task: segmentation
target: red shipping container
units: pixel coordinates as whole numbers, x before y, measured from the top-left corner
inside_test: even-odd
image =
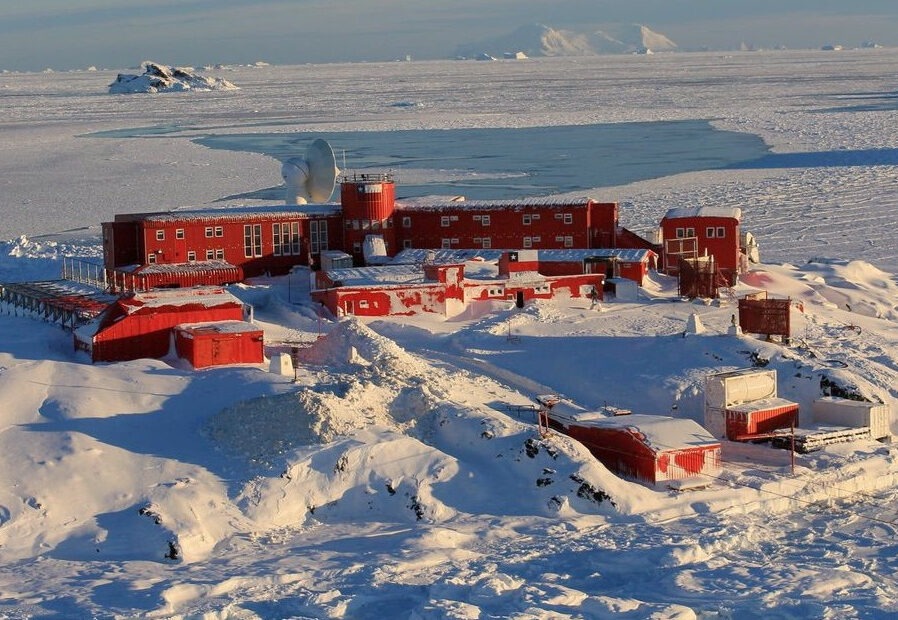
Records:
[[[799,407],[797,403],[780,398],[769,398],[730,406],[726,410],[726,437],[732,441],[743,441],[780,429],[789,428],[797,424]]]

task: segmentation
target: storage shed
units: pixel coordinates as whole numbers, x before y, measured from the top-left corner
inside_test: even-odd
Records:
[[[202,368],[233,364],[256,364],[264,362],[264,339],[263,330],[256,325],[243,321],[217,321],[211,322],[178,325],[174,329],[176,350],[178,357],[187,361],[195,368]]]
[[[654,485],[716,476],[720,473],[721,444],[708,431],[692,420],[641,414],[608,417],[598,413],[581,414],[570,418],[548,411],[549,426],[579,441],[587,447],[593,455],[609,469],[623,477]]]
[[[780,398],[768,398],[729,406],[726,410],[726,437],[732,441],[744,441],[756,438],[780,429],[788,429],[797,425],[799,407],[797,403]]]
[[[168,354],[171,344],[173,327],[186,323],[221,321],[241,321],[245,320],[243,303],[224,289],[216,287],[195,287],[178,289],[165,289],[134,293],[115,302],[94,320],[74,331],[75,348],[89,352],[93,361],[122,361],[143,358],[161,358]]]

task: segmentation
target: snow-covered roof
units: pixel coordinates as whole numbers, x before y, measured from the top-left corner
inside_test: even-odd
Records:
[[[156,289],[144,292],[135,292],[132,296],[123,298],[118,303],[130,313],[135,312],[142,308],[150,307],[183,306],[195,304],[210,308],[229,304],[243,305],[239,299],[221,287],[184,287],[186,288],[162,289]]]
[[[214,271],[230,271],[238,268],[227,261],[218,259],[198,261],[183,263],[156,263],[144,265],[133,265],[119,268],[120,271],[132,272],[144,274],[151,274],[196,273]]]
[[[774,409],[786,408],[791,406],[798,407],[796,402],[781,398],[776,397],[751,401],[728,406],[726,410],[743,413],[749,413]]]
[[[722,207],[707,206],[703,207],[687,207],[673,208],[668,210],[663,219],[667,220],[674,219],[700,217],[709,217],[732,218],[741,221],[741,209],[736,207]]]
[[[587,412],[573,420],[585,426],[600,428],[630,429],[644,436],[644,441],[648,446],[657,451],[715,444],[720,442],[704,428],[693,420],[663,416],[643,414],[638,414],[604,417],[591,415]]]
[[[470,249],[448,250],[406,249],[398,253],[393,259],[393,263],[418,263],[423,262],[430,257],[436,263],[454,263],[474,260],[491,261],[498,261],[504,252],[520,250],[492,249]],[[542,249],[536,251],[538,262],[570,262],[581,261],[591,258],[597,258],[601,259],[614,258],[626,262],[641,262],[647,260],[652,251],[647,249]]]
[[[400,285],[406,285],[423,284],[427,282],[422,267],[417,264],[401,264],[372,267],[364,267],[342,268],[327,271],[328,277],[338,286]]]
[[[273,217],[308,218],[340,214],[342,210],[341,204],[326,204],[282,205],[247,206],[243,205],[218,208],[187,208],[179,210],[146,214],[141,218],[145,221],[152,222],[199,221],[211,220],[220,221],[258,219],[269,219]],[[121,219],[126,221],[134,217],[125,215]]]
[[[263,330],[258,325],[244,321],[231,320],[227,321],[219,321],[182,324],[177,325],[175,329],[199,333],[217,333],[222,334],[229,333],[231,334],[260,332]]]
[[[397,211],[447,210],[518,209],[530,207],[553,208],[584,208],[592,199],[585,197],[572,199],[568,198],[531,197],[527,198],[500,200],[445,200],[437,202],[433,202],[427,199],[420,199],[420,202],[413,198],[409,198],[396,201],[395,206]]]

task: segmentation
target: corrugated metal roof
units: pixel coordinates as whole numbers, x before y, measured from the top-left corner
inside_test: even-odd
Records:
[[[512,210],[530,207],[553,208],[585,208],[589,202],[597,202],[587,197],[568,199],[562,199],[546,197],[535,197],[510,200],[463,200],[459,201],[445,200],[441,202],[423,202],[427,198],[422,198],[420,203],[413,198],[397,200],[395,206],[397,211],[418,211],[447,210],[451,209],[460,210],[505,209]]]
[[[256,219],[289,218],[307,219],[342,214],[342,207],[338,204],[324,204],[318,205],[308,204],[304,205],[239,206],[216,208],[198,208],[146,214],[144,220],[150,222],[165,222],[165,223],[186,221],[239,221]]]
[[[663,219],[674,219],[698,217],[711,217],[732,218],[741,221],[741,209],[734,207],[722,207],[707,206],[703,207],[682,207],[669,209]]]

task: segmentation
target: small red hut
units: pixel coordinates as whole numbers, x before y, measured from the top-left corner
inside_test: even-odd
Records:
[[[184,289],[161,289],[148,292],[139,292],[120,299],[112,304],[94,320],[75,330],[75,348],[89,352],[93,361],[122,361],[143,358],[161,358],[169,353],[172,337],[172,328],[180,324],[219,321],[244,321],[244,303],[223,289],[216,287],[197,287]]]
[[[641,414],[608,417],[600,413],[587,413],[572,417],[567,417],[549,410],[547,414],[549,426],[581,442],[610,470],[624,477],[652,485],[705,478],[704,482],[720,473],[721,444],[708,431],[692,420]]]
[[[195,368],[234,364],[256,364],[264,362],[264,331],[256,325],[243,321],[217,321],[211,322],[177,325],[174,329],[176,350],[179,357],[187,361]]]

